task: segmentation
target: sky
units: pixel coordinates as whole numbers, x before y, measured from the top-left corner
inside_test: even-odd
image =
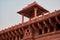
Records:
[[[21,23],[22,18],[21,15],[17,14],[18,11],[23,10],[21,9],[27,6],[27,5],[33,3],[35,1],[40,5],[51,12],[53,12],[55,10],[59,10],[60,8],[60,0],[0,0],[0,30],[2,30],[10,27],[18,24]],[[25,22],[28,21],[28,18],[25,17],[24,21],[25,19]]]

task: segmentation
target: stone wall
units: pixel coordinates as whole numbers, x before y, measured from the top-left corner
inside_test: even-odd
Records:
[[[52,34],[48,34],[40,36],[35,38],[35,40],[60,40],[60,33],[56,33],[54,34],[53,32]]]

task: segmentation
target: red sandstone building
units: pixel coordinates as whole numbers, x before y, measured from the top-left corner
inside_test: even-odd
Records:
[[[30,4],[26,7],[21,10],[22,11],[17,12],[17,13],[22,15],[22,23],[17,25],[13,26],[10,28],[0,31],[0,40],[60,40],[60,10],[55,10],[54,12],[50,12],[42,7],[43,6],[38,5],[36,2],[32,2],[34,3]],[[24,21],[24,16],[29,18],[29,21],[25,22]]]

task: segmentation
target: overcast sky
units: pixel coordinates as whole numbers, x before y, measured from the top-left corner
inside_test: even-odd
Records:
[[[25,7],[29,4],[35,1],[40,5],[43,6],[43,7],[51,12],[55,10],[56,8],[56,10],[60,9],[60,0],[0,0],[0,30],[2,30],[6,28],[10,27],[17,24],[21,23],[21,15],[17,14],[18,11]],[[27,18],[25,18],[25,21],[27,21]]]

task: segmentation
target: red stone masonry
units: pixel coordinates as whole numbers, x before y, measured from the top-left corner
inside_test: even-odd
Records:
[[[55,10],[55,11],[50,13],[49,11],[45,9],[41,6],[39,5],[35,2],[31,3],[33,4],[30,4],[26,7],[21,10],[22,11],[17,12],[17,13],[22,15],[22,23],[11,27],[7,29],[3,30],[0,31],[0,40],[60,40],[60,10]],[[24,22],[24,16],[29,18],[30,20],[26,22]]]

